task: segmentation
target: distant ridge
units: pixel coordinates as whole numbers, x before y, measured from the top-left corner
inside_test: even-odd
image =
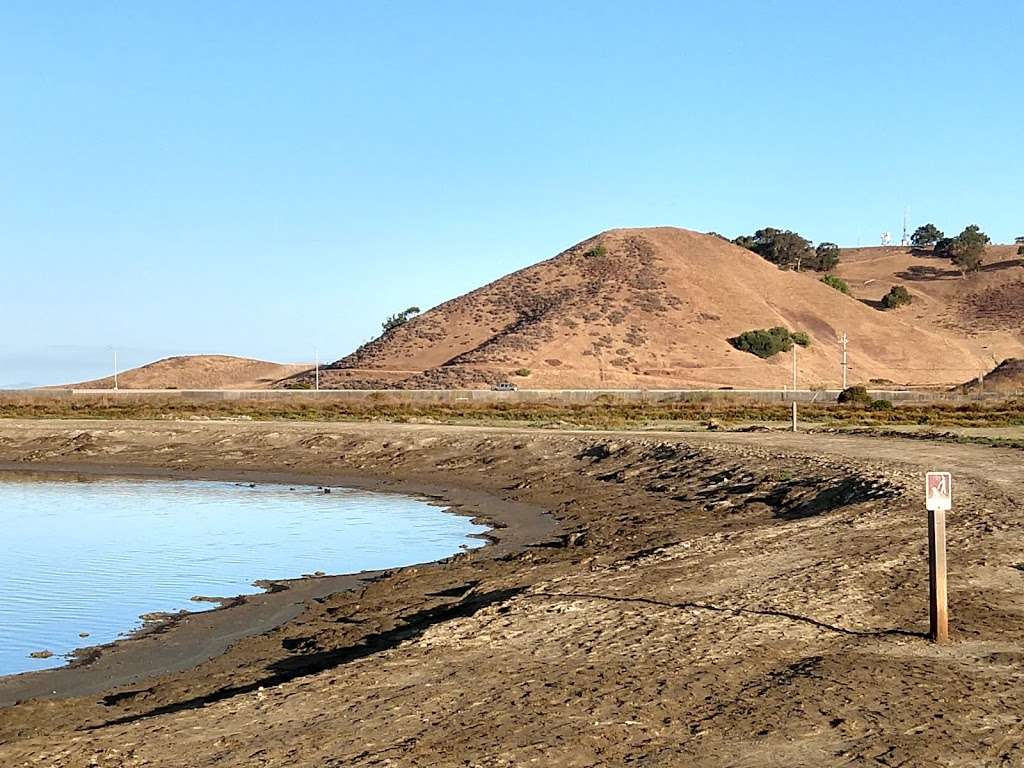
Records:
[[[146,365],[119,373],[117,383],[119,389],[255,389],[266,388],[276,381],[308,369],[310,365],[283,364],[254,359],[222,355],[188,355],[165,358]],[[83,389],[112,389],[114,385],[113,376],[66,386]]]

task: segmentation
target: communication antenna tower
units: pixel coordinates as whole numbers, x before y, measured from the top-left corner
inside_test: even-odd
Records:
[[[910,245],[910,242],[908,230],[908,211],[905,206],[903,214],[903,221],[901,242],[900,244],[905,247]]]
[[[892,244],[892,238],[891,233],[887,231],[883,231],[881,234],[881,245],[888,246]]]

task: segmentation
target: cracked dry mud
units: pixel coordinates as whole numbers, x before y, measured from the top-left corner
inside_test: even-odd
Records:
[[[556,515],[558,527],[540,546],[484,548],[435,564],[394,571],[353,590],[315,599],[286,624],[240,639],[229,650],[192,668],[88,696],[29,701],[0,710],[0,764],[14,766],[515,766],[521,765],[766,766],[1014,766],[1024,764],[1024,647],[1021,642],[1024,541],[1020,525],[1021,453],[1004,449],[822,435],[597,433],[378,425],[10,421],[0,424],[0,458],[17,466],[89,469],[142,468],[187,476],[244,470],[283,475],[386,478],[406,489],[438,485],[544,507]],[[942,648],[927,642],[927,541],[919,482],[925,467],[954,471],[957,503],[948,525],[953,643]]]

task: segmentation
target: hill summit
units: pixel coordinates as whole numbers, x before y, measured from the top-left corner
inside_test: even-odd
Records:
[[[254,359],[223,355],[185,355],[165,358],[134,369],[129,369],[119,373],[117,385],[121,389],[258,389],[267,388],[276,381],[309,369],[309,364],[285,364]],[[113,375],[101,379],[68,385],[73,388],[88,389],[111,389],[114,385]]]
[[[873,302],[848,296],[821,282],[819,273],[783,271],[751,252],[719,237],[677,228],[612,229],[575,245],[554,257],[516,272],[434,308],[365,345],[322,370],[321,386],[340,388],[444,388],[485,386],[507,380],[529,388],[783,387],[791,381],[791,357],[784,353],[765,360],[734,348],[728,340],[748,330],[781,326],[808,334],[811,344],[798,350],[799,386],[837,385],[841,380],[840,336],[848,332],[851,381],[883,380],[912,384],[957,382],[991,367],[980,342],[935,326],[908,322],[900,312],[883,312]],[[302,374],[277,386],[305,386],[310,375]]]

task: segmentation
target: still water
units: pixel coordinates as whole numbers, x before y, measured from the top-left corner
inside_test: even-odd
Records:
[[[63,665],[65,655],[77,647],[108,642],[139,627],[142,613],[210,609],[213,604],[190,601],[192,596],[230,596],[258,591],[252,584],[254,580],[292,578],[315,572],[341,573],[388,568],[433,560],[484,542],[467,536],[487,529],[415,498],[335,488],[329,494],[310,486],[244,485],[224,482],[102,479],[60,480],[21,479],[0,475],[0,675]],[[32,659],[30,653],[46,649],[55,655],[47,659]]]

